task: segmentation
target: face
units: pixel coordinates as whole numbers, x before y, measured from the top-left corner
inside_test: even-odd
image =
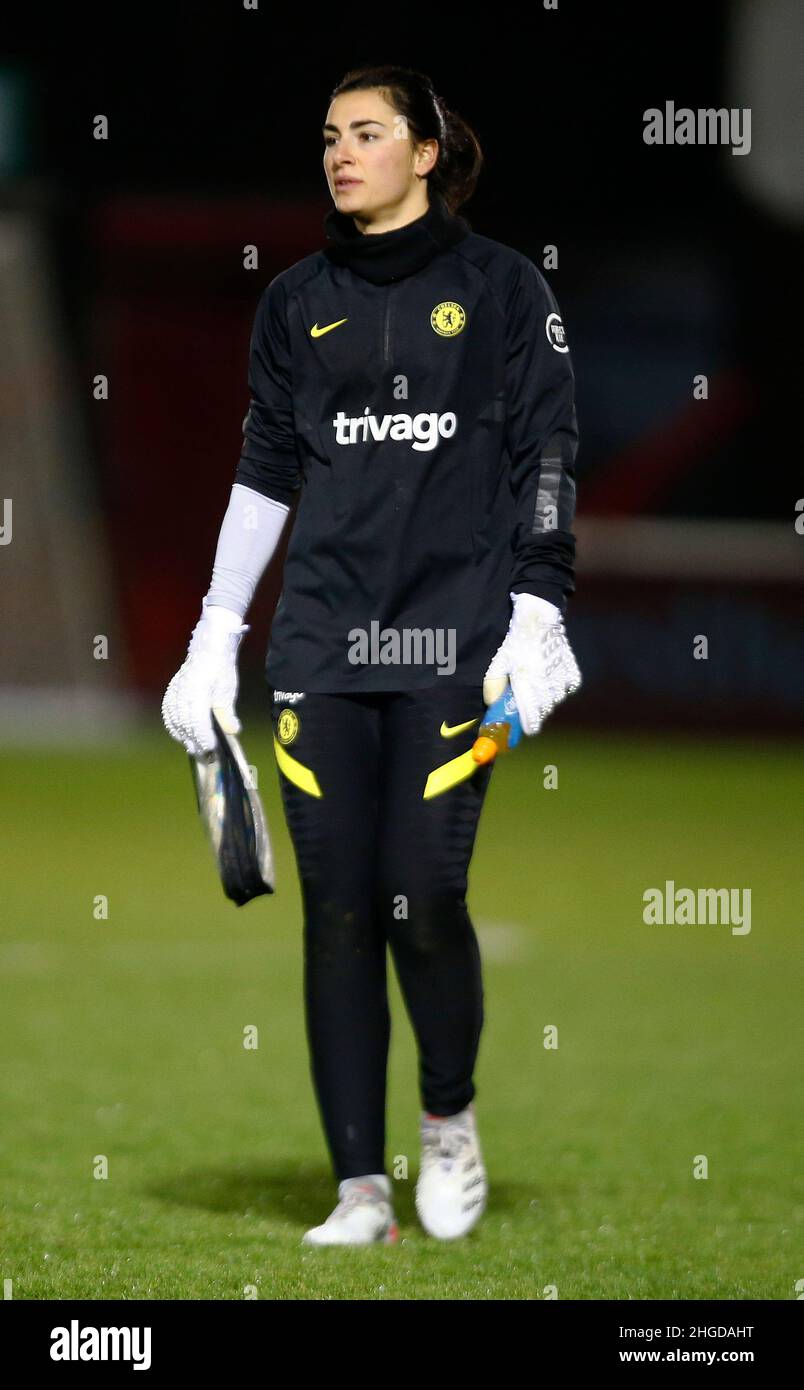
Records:
[[[341,93],[330,104],[323,132],[325,174],[337,210],[347,215],[370,220],[380,214],[399,209],[417,188],[436,162],[439,144],[433,139],[416,147],[407,128],[405,118],[386,102],[378,89]]]

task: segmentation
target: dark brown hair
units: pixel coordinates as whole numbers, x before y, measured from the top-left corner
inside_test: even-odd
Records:
[[[430,77],[418,71],[394,65],[363,66],[350,70],[331,93],[330,100],[347,91],[380,88],[385,99],[404,117],[415,141],[435,139],[439,142],[438,160],[426,180],[443,195],[450,213],[455,213],[473,194],[484,160],[478,139],[471,127],[456,113],[447,108],[434,91]]]

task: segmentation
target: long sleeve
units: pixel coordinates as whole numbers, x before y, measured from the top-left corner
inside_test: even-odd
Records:
[[[301,485],[301,474],[296,447],[292,394],[291,362],[284,291],[280,282],[281,277],[276,277],[265,289],[258,304],[251,336],[248,379],[251,397],[249,410],[243,422],[244,441],[234,480],[276,501],[291,505]]]
[[[279,544],[289,512],[289,506],[235,482],[232,488],[228,507],[221,526],[216,551],[210,588],[206,597],[208,604],[223,607],[242,616],[246,614],[257,586]]]
[[[523,255],[510,287],[507,315],[506,388],[507,404],[507,440],[511,463],[511,485],[516,511],[511,592],[527,592],[553,603],[564,613],[567,599],[574,591],[575,538],[572,531],[575,511],[575,459],[579,442],[574,395],[575,379],[558,303],[538,268]]]

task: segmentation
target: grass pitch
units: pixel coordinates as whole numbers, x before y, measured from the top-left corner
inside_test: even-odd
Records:
[[[2,900],[2,1269],[16,1299],[241,1299],[252,1288],[261,1299],[517,1299],[794,1299],[802,1268],[801,896],[796,824],[802,800],[801,747],[795,745],[604,739],[565,733],[558,720],[495,769],[470,870],[469,904],[484,954],[486,1020],[476,1075],[478,1121],[492,1189],[487,1214],[469,1238],[448,1244],[425,1236],[414,1213],[419,1103],[414,1042],[389,959],[392,1015],[387,1159],[402,1236],[397,1247],[307,1251],[299,1238],[330,1211],[336,1195],[309,1075],[303,1017],[300,898],[267,729],[254,722],[243,734],[247,755],[257,766],[277,857],[278,893],[238,910],[224,898],[194,809],[187,756],[160,731],[113,751],[6,754],[2,758],[5,866]],[[668,880],[679,886],[752,889],[752,931],[735,936],[727,924],[645,925],[642,894]],[[242,1046],[249,1024],[260,1030],[257,1050]],[[546,764],[558,768],[558,788],[543,787]],[[109,898],[108,920],[93,916],[99,894]],[[543,1046],[549,1026],[557,1028],[558,1048]],[[102,1154],[109,1177],[94,1177]]]

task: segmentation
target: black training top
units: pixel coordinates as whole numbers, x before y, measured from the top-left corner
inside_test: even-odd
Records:
[[[266,678],[272,686],[300,692],[386,691],[480,682],[509,625],[511,591],[536,594],[564,609],[574,588],[574,465],[578,442],[573,369],[557,302],[539,269],[523,253],[473,232],[464,217],[450,215],[441,195],[433,189],[427,213],[404,227],[381,234],[361,234],[352,219],[332,209],[324,220],[330,245],[278,274],[261,294],[251,336],[249,379],[251,399],[235,481],[285,503],[300,494],[266,661]]]

